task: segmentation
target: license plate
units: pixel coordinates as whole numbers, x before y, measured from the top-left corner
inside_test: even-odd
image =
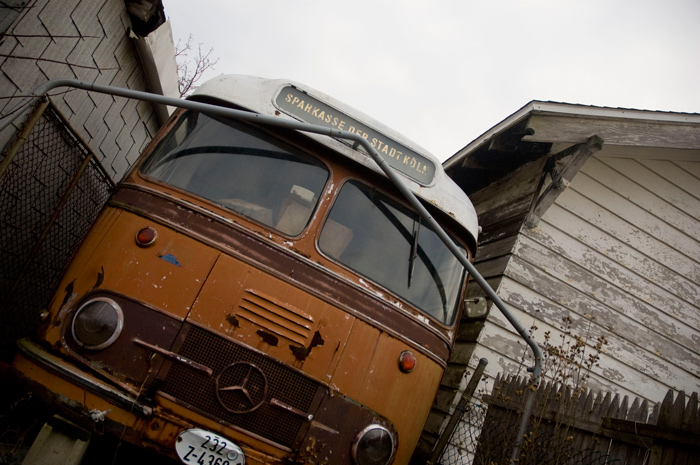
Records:
[[[245,458],[241,449],[238,445],[227,439],[214,433],[200,429],[190,429],[182,431],[177,438],[175,445],[176,451],[181,461],[186,464],[195,465],[245,465]]]

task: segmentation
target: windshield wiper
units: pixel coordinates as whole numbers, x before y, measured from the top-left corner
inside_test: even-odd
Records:
[[[419,236],[421,224],[421,217],[419,217],[418,221],[414,221],[412,239],[411,252],[409,258],[408,281],[408,288],[410,288],[414,271],[415,263],[418,253],[418,248]]]

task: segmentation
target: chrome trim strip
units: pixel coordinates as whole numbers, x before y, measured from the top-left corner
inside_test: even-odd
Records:
[[[23,355],[43,368],[74,383],[83,388],[89,390],[124,409],[148,417],[153,414],[153,408],[140,402],[135,398],[128,396],[111,386],[98,380],[88,377],[78,369],[64,361],[48,353],[38,345],[26,339],[21,339],[17,344],[19,350]]]
[[[171,361],[183,364],[188,367],[201,372],[210,377],[213,375],[213,370],[206,366],[193,361],[179,355],[175,353],[159,347],[148,343],[137,338],[133,338],[133,342],[138,345],[158,354]]]
[[[279,408],[289,413],[299,417],[307,421],[313,421],[314,415],[306,413],[287,404],[273,397],[269,402],[271,406]]]

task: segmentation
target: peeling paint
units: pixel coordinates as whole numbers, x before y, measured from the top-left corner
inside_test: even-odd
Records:
[[[236,316],[232,314],[228,314],[227,316],[226,314],[226,321],[232,326],[238,328],[240,325],[239,321],[236,317]]]
[[[265,343],[271,346],[277,346],[279,342],[279,338],[275,335],[266,331],[260,329],[255,332],[261,337],[261,338]]]
[[[422,315],[416,315],[415,317],[420,321],[428,325],[430,324],[430,320],[426,317]]]
[[[104,269],[104,267],[101,267],[101,271],[99,273],[98,271],[96,282],[93,287],[92,290],[98,289],[101,285],[103,283],[105,274]]]
[[[161,255],[157,255],[158,257],[159,258],[179,267],[181,266],[180,262],[178,261],[176,257],[171,254],[167,253],[169,254]]]
[[[290,349],[295,357],[300,361],[304,361],[308,357],[314,347],[323,346],[325,342],[321,336],[319,331],[316,331],[308,348],[298,346],[290,345]]]
[[[65,288],[64,290],[65,294],[64,299],[61,305],[61,307],[65,307],[67,303],[71,300],[71,296],[74,295],[73,290],[75,281],[71,281]]]

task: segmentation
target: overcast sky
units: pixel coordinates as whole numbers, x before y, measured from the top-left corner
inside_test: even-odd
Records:
[[[326,93],[394,128],[444,160],[533,99],[601,106],[700,113],[700,0],[502,0],[405,0],[401,1],[263,0],[163,0],[165,11],[171,22],[175,38],[186,41],[189,34],[206,49],[212,48],[219,61],[209,78],[219,74],[243,74],[295,80]]]

